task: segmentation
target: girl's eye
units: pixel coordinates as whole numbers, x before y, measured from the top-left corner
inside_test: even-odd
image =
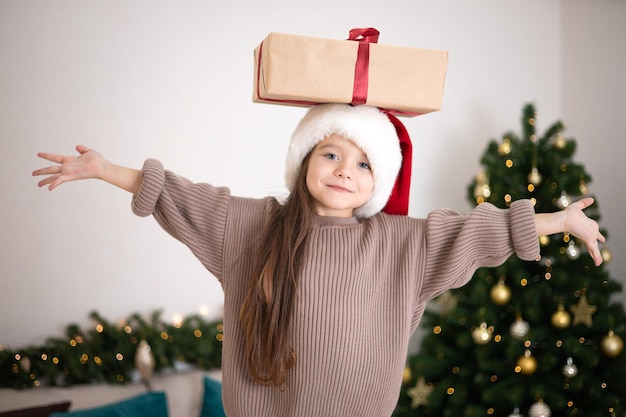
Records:
[[[370,165],[368,163],[362,162],[358,164],[359,167],[364,169],[368,169],[367,170],[371,169]]]
[[[336,154],[328,153],[329,154],[325,154],[325,157],[329,159],[334,160],[338,159],[337,155]]]

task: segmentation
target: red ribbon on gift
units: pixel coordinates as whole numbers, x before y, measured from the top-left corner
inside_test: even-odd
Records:
[[[377,43],[380,31],[373,28],[355,28],[350,30],[348,40],[359,42],[355,67],[355,73],[353,90],[352,105],[360,105],[365,104],[367,100],[368,88],[369,58],[369,49],[370,43]]]

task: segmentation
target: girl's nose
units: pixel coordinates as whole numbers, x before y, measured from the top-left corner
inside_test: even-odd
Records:
[[[342,163],[336,168],[335,173],[336,176],[348,179],[352,178],[351,177],[351,171],[348,166],[344,163]]]

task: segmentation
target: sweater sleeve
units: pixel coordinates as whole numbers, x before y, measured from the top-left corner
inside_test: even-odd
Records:
[[[223,269],[223,249],[227,215],[231,198],[229,189],[224,187],[214,187],[208,184],[200,183],[194,183],[169,171],[165,170],[160,162],[154,159],[147,159],[142,168],[143,179],[139,191],[132,199],[132,211],[139,216],[148,216],[152,214],[164,230],[190,248],[193,253],[202,263],[205,267],[221,280]]]
[[[451,210],[436,210],[429,214],[426,220],[426,244],[427,248],[425,278],[420,297],[421,301],[426,301],[451,288],[457,288],[466,284],[476,270],[481,267],[493,267],[503,264],[514,252],[521,260],[534,261],[539,257],[539,248],[534,219],[534,209],[530,200],[520,200],[512,203],[509,209],[500,209],[488,203],[479,204],[468,216],[463,216]]]

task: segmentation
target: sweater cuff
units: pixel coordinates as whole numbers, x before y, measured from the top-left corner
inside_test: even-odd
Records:
[[[155,159],[147,159],[144,163],[142,170],[143,177],[138,193],[133,196],[131,205],[133,213],[139,216],[144,217],[151,215],[153,213],[165,181],[165,172],[161,162]]]
[[[510,210],[510,223],[513,246],[517,256],[521,259],[527,261],[536,261],[539,257],[540,253],[539,244],[534,217],[535,213],[531,200],[518,200],[511,203]]]

